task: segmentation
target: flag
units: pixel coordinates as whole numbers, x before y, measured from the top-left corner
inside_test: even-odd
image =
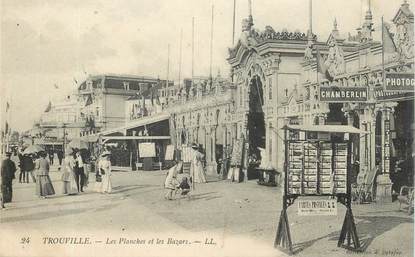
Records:
[[[330,81],[333,81],[334,79],[330,74],[326,66],[323,62],[323,59],[318,48],[316,50],[317,68],[317,72],[318,72],[324,75],[324,77]]]
[[[58,89],[59,88],[57,84],[54,84],[55,89]]]
[[[395,53],[397,49],[395,44],[393,40],[392,34],[390,32],[387,24],[383,22],[383,18],[382,21],[382,35],[383,49],[384,53]]]
[[[6,102],[6,111],[7,113],[10,108],[10,106],[9,102]]]
[[[44,112],[49,112],[51,110],[52,106],[51,102],[49,100],[49,102]]]
[[[5,134],[8,134],[9,126],[8,122],[6,120],[5,125]]]
[[[76,85],[78,84],[78,82],[74,77],[73,79]]]
[[[85,107],[92,104],[93,103],[91,95],[88,95],[88,97],[85,104]]]

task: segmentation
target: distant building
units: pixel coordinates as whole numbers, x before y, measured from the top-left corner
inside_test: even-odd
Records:
[[[84,123],[85,127],[81,133],[83,135],[98,132],[123,126],[130,117],[125,110],[126,100],[130,98],[151,90],[157,92],[156,88],[160,88],[163,81],[155,78],[140,76],[126,75],[102,74],[88,77],[78,88],[77,97],[79,108],[79,121]]]

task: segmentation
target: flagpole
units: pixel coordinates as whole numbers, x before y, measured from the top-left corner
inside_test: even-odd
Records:
[[[181,29],[180,36],[180,43],[179,60],[179,85],[178,87],[180,91],[181,85],[181,73],[182,57],[182,45],[183,33],[183,29]]]
[[[384,82],[385,74],[385,64],[384,47],[384,24],[383,15],[381,18],[382,34],[382,72],[383,80]]]
[[[235,32],[235,28],[236,12],[236,0],[234,0],[233,5],[233,21],[232,36],[232,46],[234,46]]]
[[[191,69],[191,78],[192,76],[191,82],[191,86],[193,86],[194,72],[194,30],[195,24],[194,20],[195,20],[193,16],[192,18],[192,52]]]
[[[168,103],[168,98],[169,98],[168,94],[168,90],[169,74],[170,58],[170,44],[168,44],[167,62],[167,66],[166,83],[165,93],[166,101],[166,106]]]
[[[212,79],[212,67],[213,51],[213,33],[214,17],[214,5],[212,5],[211,14],[211,30],[210,47],[210,67],[209,74],[211,81]]]

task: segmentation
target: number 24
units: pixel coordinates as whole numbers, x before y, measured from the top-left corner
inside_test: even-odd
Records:
[[[28,237],[25,237],[21,238],[20,244],[21,243],[22,244],[26,244],[30,243],[30,238]]]

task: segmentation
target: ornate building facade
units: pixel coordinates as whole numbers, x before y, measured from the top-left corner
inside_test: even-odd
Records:
[[[367,131],[367,136],[353,138],[354,160],[360,162],[360,170],[366,172],[374,169],[379,162],[383,173],[388,175],[391,165],[391,157],[400,154],[411,155],[413,139],[413,92],[384,91],[384,73],[401,72],[413,73],[413,14],[405,0],[393,19],[391,25],[385,27],[392,40],[394,48],[392,50],[383,43],[373,39],[374,29],[371,10],[367,10],[363,24],[356,34],[342,39],[336,20],[329,38],[324,42],[318,41],[316,36],[310,31],[306,34],[284,30],[277,32],[269,25],[262,31],[255,29],[252,14],[243,20],[241,37],[233,48],[229,49],[228,61],[231,68],[230,80],[220,83],[217,79],[208,84],[194,83],[194,94],[186,90],[180,90],[176,102],[168,108],[171,114],[171,133],[178,148],[183,144],[199,143],[206,152],[207,164],[211,173],[215,173],[216,162],[219,156],[217,149],[231,147],[235,139],[243,137],[247,141],[246,156],[259,153],[258,148],[264,149],[271,166],[277,170],[282,171],[283,163],[283,144],[281,128],[286,124],[349,124]],[[322,88],[347,88],[365,88],[358,96],[366,97],[364,101],[345,98],[339,102],[323,100]]]

